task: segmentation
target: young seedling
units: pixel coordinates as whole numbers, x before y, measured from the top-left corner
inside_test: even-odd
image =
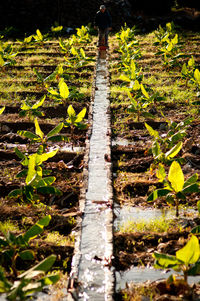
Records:
[[[46,286],[55,284],[60,278],[59,274],[50,274],[43,276],[50,270],[54,263],[56,259],[56,255],[51,255],[46,258],[22,274],[18,276],[17,280],[12,283],[7,279],[3,270],[0,265],[0,275],[1,293],[6,293],[6,297],[8,301],[24,300],[28,300],[32,299],[32,295],[37,292],[41,291]]]
[[[135,80],[132,86],[128,89],[126,89],[128,95],[130,100],[131,100],[131,105],[127,108],[128,113],[135,114],[137,115],[137,122],[141,121],[140,120],[141,115],[142,116],[146,118],[147,117],[153,118],[154,116],[151,114],[147,112],[147,108],[151,103],[152,105],[153,101],[152,97],[150,97],[148,93],[141,82],[141,85],[138,80]]]
[[[166,119],[167,125],[167,133],[163,135],[159,135],[159,132],[155,130],[149,125],[145,122],[145,126],[151,136],[152,136],[153,140],[150,150],[152,152],[155,162],[169,163],[173,160],[178,160],[174,157],[179,153],[182,147],[182,141],[184,137],[185,137],[187,133],[186,132],[193,119],[192,118],[188,118],[180,122],[181,123],[171,122],[172,121]],[[180,161],[181,161],[181,159],[177,159]]]
[[[83,122],[86,112],[86,108],[83,108],[80,113],[76,115],[76,113],[72,106],[73,105],[69,105],[68,110],[67,108],[68,117],[69,118],[64,121],[64,127],[70,127],[71,133],[71,137],[72,143],[74,140],[74,131],[76,127],[80,129],[84,129],[88,126]]]
[[[24,100],[20,108],[22,110],[19,112],[19,116],[21,117],[28,116],[29,120],[32,121],[33,121],[36,116],[39,117],[45,116],[44,115],[44,113],[40,111],[39,110],[40,106],[41,108],[46,98],[46,96],[43,96],[41,99],[34,104],[33,105],[28,101],[30,100]]]
[[[1,265],[7,266],[10,267],[10,270],[16,278],[19,274],[19,272],[16,267],[16,262],[19,257],[23,260],[33,260],[35,256],[34,252],[31,250],[26,248],[30,248],[29,244],[30,240],[34,239],[35,237],[39,235],[43,232],[43,228],[48,225],[51,219],[51,215],[49,215],[39,220],[39,221],[23,234],[18,235],[14,235],[12,232],[4,233],[3,232],[4,236],[0,238],[0,249],[1,253],[0,258]]]
[[[60,79],[60,78],[63,74],[63,67],[64,66],[60,65],[55,69],[55,71],[51,73],[51,74],[46,77],[43,77],[41,73],[40,74],[36,68],[33,68],[33,70],[36,75],[38,83],[44,88],[47,89],[49,88],[49,83],[55,79]]]
[[[175,204],[176,212],[176,217],[180,216],[179,215],[179,202],[182,198],[182,200],[186,200],[186,195],[189,194],[199,192],[199,183],[197,182],[198,178],[198,174],[196,173],[191,176],[188,180],[184,181],[184,176],[181,168],[178,162],[174,161],[173,161],[170,167],[168,175],[168,179],[166,179],[166,175],[164,166],[160,163],[158,168],[157,175],[157,176],[160,182],[164,183],[164,188],[154,190],[149,196],[148,195],[147,201],[155,201],[157,198],[162,197],[166,197],[167,204],[168,203],[173,203]]]
[[[7,44],[5,43],[3,44],[0,40],[0,67],[5,67],[7,66],[16,64],[16,62],[15,57],[16,57],[18,53],[16,52],[15,54],[13,48],[11,44]]]
[[[176,271],[178,272],[182,271],[184,276],[184,281],[188,286],[188,275],[194,275],[198,274],[197,271],[197,266],[199,267],[200,248],[198,239],[196,236],[192,235],[190,239],[185,246],[181,249],[177,251],[175,256],[166,254],[158,253],[156,252],[152,255],[155,259],[155,263],[154,267],[160,269],[167,269],[171,268]],[[170,277],[167,281],[169,283],[173,281],[175,281],[175,277],[171,276]]]
[[[187,86],[189,81],[190,81],[194,74],[195,66],[195,61],[193,55],[188,61],[187,66],[186,63],[183,64],[181,72],[182,77],[186,80],[186,86]]]
[[[66,141],[67,139],[64,135],[60,134],[59,134],[62,129],[64,124],[62,123],[60,123],[48,133],[45,135],[42,131],[39,125],[37,118],[36,117],[34,122],[35,126],[35,134],[29,131],[22,130],[17,132],[18,134],[19,135],[27,138],[30,139],[31,143],[39,143],[43,145],[45,151],[48,144],[48,142],[53,142]]]
[[[61,195],[62,193],[61,191],[52,185],[55,182],[56,178],[52,176],[44,177],[43,176],[42,163],[53,157],[57,153],[58,149],[54,151],[47,153],[41,153],[40,151],[44,147],[40,147],[37,153],[27,156],[22,153],[16,148],[15,151],[18,157],[22,159],[22,165],[27,168],[16,175],[19,177],[25,177],[25,184],[21,188],[13,190],[9,193],[8,197],[13,198],[19,198],[27,202],[31,202],[40,201],[39,194],[46,194]]]
[[[59,103],[63,103],[64,106],[66,106],[67,102],[67,100],[70,94],[67,84],[65,83],[63,78],[61,78],[61,80],[59,82],[58,86],[58,90],[51,89],[53,88],[48,89],[48,91],[52,96],[55,100],[55,101]]]

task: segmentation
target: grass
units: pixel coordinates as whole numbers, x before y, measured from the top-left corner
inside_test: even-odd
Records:
[[[164,216],[161,216],[161,217],[148,220],[146,219],[140,219],[137,221],[126,221],[120,224],[118,228],[118,231],[125,233],[145,232],[154,232],[161,233],[169,231],[175,228],[175,224],[174,219],[169,219]],[[181,228],[181,227],[176,225],[176,229],[177,227],[180,232]]]
[[[19,228],[17,224],[9,220],[2,222],[0,222],[0,232],[4,234],[6,234],[8,232],[19,232]]]
[[[46,239],[45,237],[45,241],[54,243],[55,244],[56,242],[56,245],[61,246],[70,246],[68,245],[73,246],[74,244],[74,235],[71,235],[73,234],[67,236],[67,237],[63,235],[59,234],[59,232],[57,231],[53,231],[49,233],[48,232]]]

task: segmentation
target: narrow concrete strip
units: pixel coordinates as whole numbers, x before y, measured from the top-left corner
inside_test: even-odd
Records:
[[[113,300],[114,286],[114,271],[111,265],[111,261],[113,254],[113,217],[112,206],[113,199],[111,175],[111,164],[110,160],[111,152],[110,123],[109,106],[109,91],[107,63],[106,59],[99,56],[97,61],[96,72],[96,79],[92,117],[92,129],[89,143],[88,172],[88,177],[83,210],[84,214],[81,227],[81,237],[79,242],[79,251],[75,258],[75,265],[78,265],[77,276],[79,285],[78,294],[78,300],[92,300],[99,301],[108,300]]]

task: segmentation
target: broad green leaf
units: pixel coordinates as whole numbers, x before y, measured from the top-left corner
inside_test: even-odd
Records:
[[[200,83],[200,71],[197,69],[195,69],[194,73],[194,77],[196,81]]]
[[[140,82],[139,84],[138,80],[135,80],[134,84],[132,88],[134,89],[132,90],[140,90]]]
[[[63,81],[65,80],[61,80],[59,83],[59,88],[60,94],[62,98],[67,99],[69,95],[69,90],[67,84]]]
[[[165,154],[165,158],[169,160],[169,159],[173,158],[178,154],[182,147],[182,143],[180,140],[180,143],[179,141],[177,145],[176,145],[167,152]]]
[[[158,189],[154,191],[148,196],[147,200],[148,202],[156,200],[158,197],[162,197],[165,196],[171,192],[172,191],[168,189],[164,189],[165,188],[161,189]]]
[[[119,78],[119,80],[126,81],[127,82],[131,82],[131,79],[127,76],[125,74],[121,74]]]
[[[52,216],[48,215],[46,216],[38,221],[38,222],[29,229],[27,231],[23,236],[23,237],[26,242],[30,242],[29,241],[37,236],[43,232],[43,230],[44,226],[48,226],[51,219],[51,217]]]
[[[156,141],[157,142],[153,143],[152,148],[152,153],[154,158],[157,159],[162,153],[159,143]]]
[[[184,186],[184,188],[188,186],[197,182],[198,178],[198,174],[197,173],[193,174],[189,179],[188,177],[187,181],[185,181],[183,188]]]
[[[17,134],[21,136],[23,136],[32,140],[38,140],[38,136],[33,133],[28,131],[20,130],[21,131],[17,131]]]
[[[168,176],[168,180],[169,180],[171,184],[173,189],[177,192],[181,191],[183,189],[184,181],[184,176],[181,168],[178,162],[174,161],[173,161],[170,167]]]
[[[141,86],[141,90],[144,96],[148,99],[149,99],[149,95],[145,89],[142,83],[141,82],[140,88]]]
[[[191,238],[184,247],[176,252],[176,258],[180,260],[186,264],[186,265],[193,264],[197,262],[200,256],[200,251],[199,242],[198,238],[194,235],[193,234]]]
[[[19,255],[22,260],[33,260],[34,258],[34,252],[30,250],[25,250],[21,252],[20,251]]]
[[[46,98],[46,95],[45,95],[40,99],[42,100],[40,100],[33,105],[32,108],[32,109],[36,109],[43,105],[44,102]]]
[[[77,56],[78,54],[77,50],[73,47],[71,48],[71,52],[73,56]]]
[[[36,31],[36,33],[40,41],[41,40],[42,42],[43,36],[38,28]]]
[[[156,252],[153,255],[153,256],[156,260],[155,267],[158,268],[172,268],[180,264],[180,262],[175,256],[171,255],[164,254]]]
[[[199,185],[196,183],[189,185],[184,188],[183,187],[182,193],[185,194],[196,193],[200,191],[199,189]]]
[[[1,108],[0,111],[0,116],[2,114],[5,109],[5,106]]]
[[[40,279],[40,281],[42,284],[42,286],[51,285],[56,283],[60,278],[59,274],[55,275],[49,275]]]
[[[159,134],[158,131],[155,130],[150,126],[146,123],[145,122],[145,127],[146,127],[150,135],[156,138],[159,138]]]
[[[12,190],[8,195],[8,197],[13,198],[11,197],[16,198],[17,198],[21,196],[22,196],[22,190],[20,189],[14,189],[16,190]]]
[[[38,182],[37,187],[40,187],[47,186],[51,185],[55,182],[56,178],[52,176],[53,177],[47,177],[42,179]]]
[[[200,225],[199,225],[195,227],[191,230],[191,233],[196,234],[198,234],[199,236],[200,232]]]
[[[58,96],[59,94],[56,90],[50,89],[48,89],[48,92],[54,96]]]
[[[165,169],[163,164],[159,163],[158,168],[156,172],[156,175],[159,180],[159,182],[163,182],[166,176]]]
[[[24,100],[21,106],[20,105],[21,110],[25,110],[26,111],[31,109],[30,105],[26,104],[26,103]]]
[[[63,127],[64,123],[63,125],[63,122],[60,123],[50,131],[47,135],[48,138],[55,135],[59,133]]]
[[[85,59],[86,55],[85,54],[85,50],[84,52],[83,48],[81,48],[80,51],[81,54],[84,59]]]
[[[68,110],[67,108],[67,112],[69,116],[70,117],[75,117],[76,115],[75,111],[72,106],[73,105],[69,105]]]
[[[34,122],[35,124],[35,129],[36,135],[38,135],[42,140],[44,136],[44,134],[41,130],[37,119],[36,117]]]
[[[62,190],[61,192],[58,188],[51,186],[44,186],[42,187],[38,187],[37,190],[38,193],[45,194],[60,195],[62,195]]]
[[[21,159],[25,159],[26,157],[16,146],[15,151],[16,155]]]
[[[32,154],[34,155],[30,155],[29,158],[28,167],[28,171],[26,179],[26,184],[29,185],[32,181],[34,177],[35,179],[36,173],[35,167],[36,163],[36,158],[37,154]]]
[[[189,67],[194,67],[195,65],[195,61],[193,56],[189,59],[188,64]]]
[[[37,154],[36,159],[36,163],[39,165],[44,162],[48,160],[50,158],[54,157],[58,151],[58,149],[55,150],[47,153],[44,153],[40,155]]]
[[[46,258],[35,266],[30,269],[27,271],[18,276],[18,278],[32,279],[32,272],[36,271],[40,271],[44,273],[45,273],[50,270],[50,269],[54,263],[56,259],[56,256],[54,255],[50,255],[50,256]]]
[[[83,108],[79,114],[77,116],[75,122],[79,123],[80,122],[84,119],[86,112],[86,108]]]

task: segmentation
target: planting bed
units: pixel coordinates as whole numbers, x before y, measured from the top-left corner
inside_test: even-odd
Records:
[[[51,215],[51,221],[44,229],[43,233],[30,241],[28,248],[35,253],[34,261],[23,261],[17,256],[15,271],[9,269],[9,262],[0,262],[4,268],[6,277],[11,281],[16,280],[16,275],[32,266],[52,254],[56,254],[56,260],[53,266],[53,270],[61,272],[62,276],[56,292],[58,298],[64,284],[67,278],[63,274],[69,275],[71,268],[71,262],[74,250],[74,232],[77,227],[77,217],[82,216],[78,205],[83,184],[83,168],[86,133],[89,126],[88,119],[94,72],[96,50],[93,40],[88,48],[84,43],[77,42],[74,46],[79,51],[83,46],[88,62],[75,68],[71,68],[66,64],[74,58],[70,51],[64,53],[59,45],[59,40],[53,39],[45,42],[35,43],[22,47],[19,42],[7,41],[12,44],[13,52],[19,52],[15,58],[16,64],[0,68],[0,105],[0,109],[5,105],[5,110],[0,116],[0,230],[1,234],[9,231],[17,235],[24,233],[44,216]],[[7,195],[15,189],[20,189],[26,185],[25,177],[19,178],[16,175],[23,170],[22,157],[17,156],[15,149],[26,155],[36,154],[41,143],[32,141],[27,137],[20,135],[19,131],[29,131],[44,137],[59,124],[68,119],[68,105],[72,105],[77,114],[86,107],[85,125],[84,129],[65,127],[61,128],[62,141],[48,142],[45,152],[49,153],[58,149],[56,154],[43,162],[41,170],[48,170],[51,176],[57,178],[52,186],[62,192],[46,194],[40,192],[38,197],[27,200],[26,196],[15,198]],[[41,99],[45,94],[46,98],[42,106],[37,109],[44,115],[36,118],[40,129],[36,128],[34,116],[20,116],[22,103],[26,100],[32,105]],[[58,85],[62,77],[69,88],[69,93],[65,89],[63,97],[56,99],[48,90],[53,89],[59,93]],[[49,76],[58,66],[62,66],[62,70],[52,79],[47,82],[42,82],[41,78]],[[41,79],[36,74],[34,68],[40,73]],[[68,42],[66,37],[62,43]]]
[[[193,118],[186,130],[180,151],[176,157],[181,158],[181,167],[185,180],[195,173],[200,174],[200,123],[198,106],[192,103],[198,100],[198,95],[199,88],[191,83],[186,83],[181,74],[182,67],[193,55],[198,69],[200,64],[200,55],[196,45],[199,41],[200,37],[198,33],[184,32],[178,32],[180,40],[184,42],[181,50],[185,55],[177,60],[173,66],[164,65],[160,55],[156,56],[159,47],[152,44],[156,41],[155,32],[145,35],[135,35],[128,43],[135,39],[135,49],[139,49],[140,56],[134,60],[136,66],[129,73],[131,80],[127,81],[127,58],[122,41],[123,37],[117,39],[113,36],[110,55],[111,90],[112,142],[113,181],[115,206],[114,243],[114,265],[117,272],[117,300],[143,300],[144,296],[149,300],[190,300],[197,300],[199,293],[199,286],[195,286],[191,289],[181,283],[166,285],[164,281],[155,281],[164,277],[150,269],[154,264],[153,253],[157,252],[174,255],[176,251],[182,248],[188,240],[192,229],[200,223],[197,205],[200,196],[199,192],[188,194],[186,199],[179,202],[179,214],[177,218],[173,203],[167,202],[164,196],[150,202],[146,201],[148,197],[154,190],[163,188],[163,184],[156,175],[156,166],[160,162],[155,160],[150,149],[156,136],[151,135],[145,126],[145,122],[162,137],[163,141],[169,131],[169,122],[179,123],[189,117]],[[159,93],[144,111],[140,110],[139,117],[135,106],[135,113],[127,112],[131,104],[131,100],[125,89],[132,87],[137,79],[150,95],[155,92]],[[163,163],[167,176],[171,163]],[[138,91],[136,87],[131,92],[133,97]],[[152,115],[142,117],[143,112],[147,112]],[[143,98],[147,97],[142,91]],[[122,64],[124,54],[124,64]],[[139,71],[139,76],[135,73]],[[144,283],[146,279],[150,281]]]

